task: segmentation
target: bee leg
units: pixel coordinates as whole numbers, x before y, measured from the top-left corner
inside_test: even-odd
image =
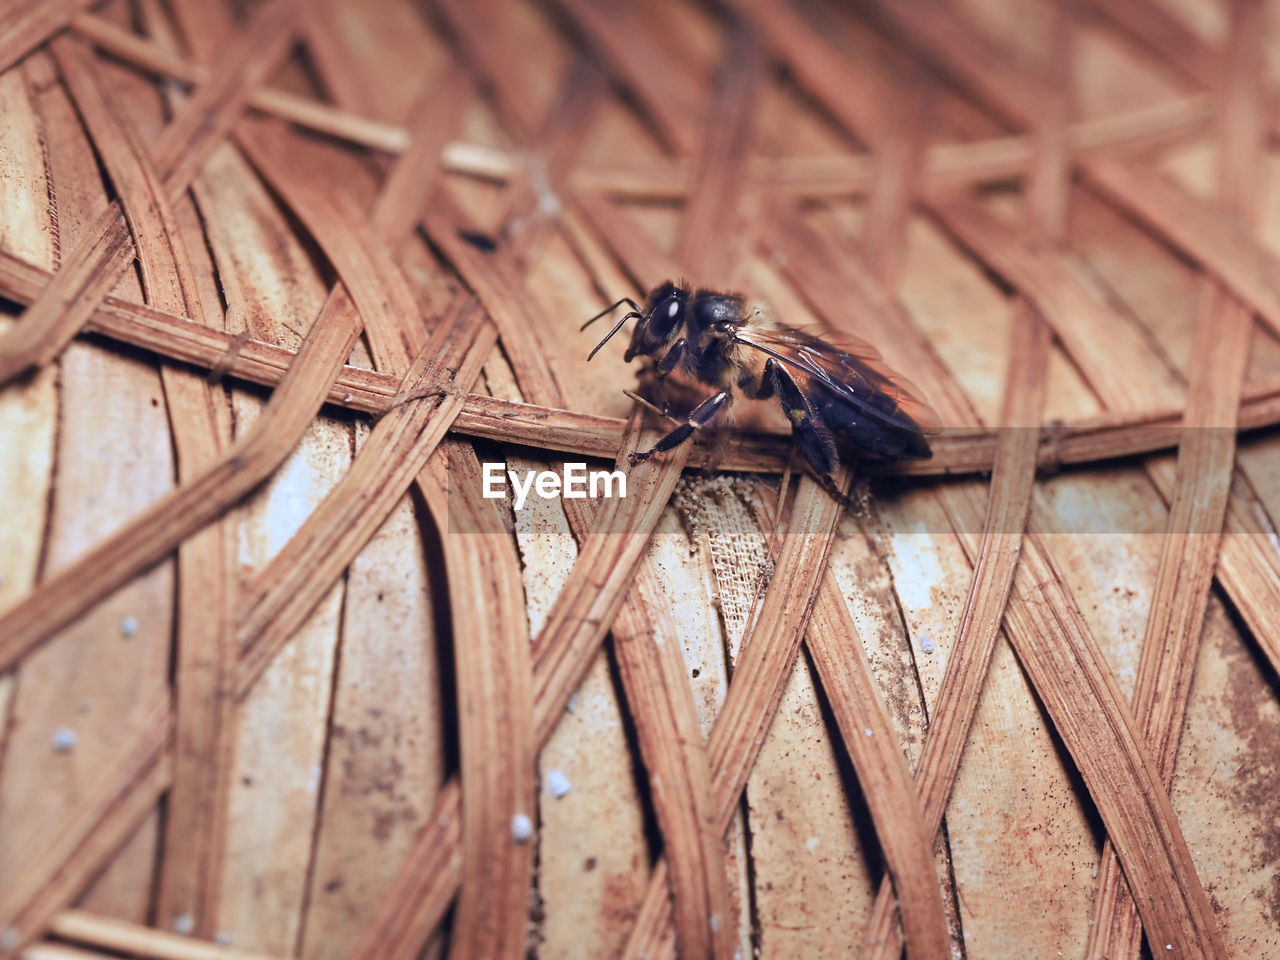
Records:
[[[631,463],[642,462],[649,459],[656,453],[672,449],[686,440],[696,431],[705,427],[730,400],[732,394],[724,389],[701,403],[691,412],[686,422],[678,426],[663,437],[647,452],[631,454]]]
[[[655,388],[664,415],[669,414],[665,382],[668,375],[677,368],[687,349],[687,342],[686,338],[680,338],[673,343],[661,359],[654,364],[655,382]]]
[[[634,391],[625,388],[622,392],[627,398],[651,411],[677,425],[681,422],[677,418],[673,417],[666,411]]]
[[[772,380],[772,385],[793,428],[793,435],[796,445],[827,491],[848,507],[851,501],[838,488],[833,478],[840,462],[834,438],[790,375],[782,366],[771,359],[766,365],[766,379]]]

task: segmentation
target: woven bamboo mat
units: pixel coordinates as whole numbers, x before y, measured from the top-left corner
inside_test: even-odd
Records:
[[[609,0],[259,0],[35,0],[0,10],[0,958],[365,959],[468,957],[1262,958],[1280,956],[1280,438],[1280,214],[1272,184],[1280,7],[1257,0]],[[617,340],[586,364],[598,333],[577,328],[603,305],[676,277],[761,297],[788,323],[868,339],[926,396],[945,424],[931,459],[862,471],[848,511],[794,464],[786,432],[766,417],[632,466],[664,426],[621,392],[637,382]],[[482,497],[485,464],[556,470],[567,460],[627,470],[626,498],[537,500],[517,513]]]

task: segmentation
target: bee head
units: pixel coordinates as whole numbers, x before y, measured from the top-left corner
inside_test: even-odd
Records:
[[[639,354],[651,355],[668,343],[684,324],[689,294],[688,289],[668,281],[656,288],[650,293],[643,316],[633,331],[631,342],[624,356],[625,361],[629,361]]]

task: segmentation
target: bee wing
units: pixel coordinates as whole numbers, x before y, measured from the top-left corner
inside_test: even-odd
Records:
[[[734,335],[738,342],[761,351],[806,376],[812,382],[847,401],[870,416],[895,429],[926,434],[939,433],[941,425],[936,413],[922,400],[916,387],[889,367],[873,345],[856,337],[845,337],[837,347],[799,329],[779,325],[770,329],[739,329]]]

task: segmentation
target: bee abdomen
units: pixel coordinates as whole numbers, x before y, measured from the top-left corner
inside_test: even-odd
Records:
[[[811,399],[817,415],[833,433],[857,449],[873,456],[886,459],[924,459],[931,456],[930,446],[921,431],[908,429],[886,423],[867,408],[873,408],[887,414],[895,414],[899,408],[893,398],[878,392],[868,391],[866,409],[841,398],[826,394]]]

